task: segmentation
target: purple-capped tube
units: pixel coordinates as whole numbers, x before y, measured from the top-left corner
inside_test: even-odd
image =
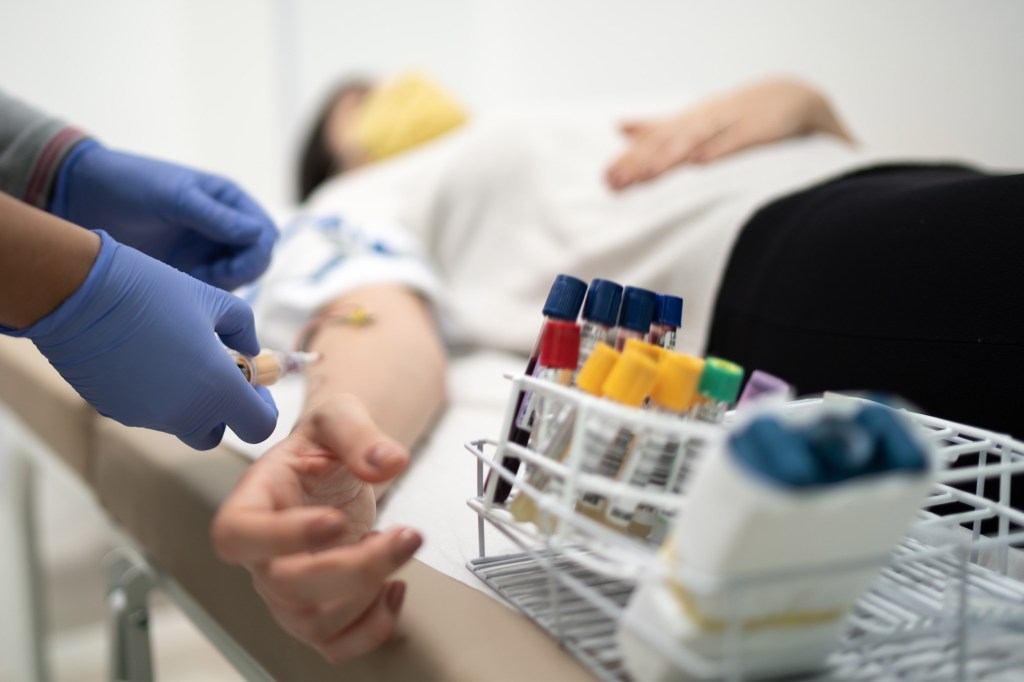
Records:
[[[623,292],[621,305],[616,326],[614,348],[621,352],[625,345],[626,340],[633,338],[646,342],[654,316],[657,295],[653,292],[642,288],[626,286]]]
[[[681,326],[684,301],[681,297],[658,293],[656,301],[654,318],[649,330],[649,343],[670,350],[675,350],[677,339],[678,330]]]
[[[611,343],[610,335],[617,322],[622,297],[623,287],[613,281],[597,278],[591,281],[580,315],[581,336],[577,374],[585,363],[598,343]]]
[[[783,400],[791,400],[795,395],[795,390],[789,383],[769,373],[759,370],[754,370],[750,376],[737,403],[737,408],[763,398],[772,397]]]

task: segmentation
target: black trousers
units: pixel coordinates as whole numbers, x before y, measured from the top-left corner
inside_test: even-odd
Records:
[[[867,390],[894,393],[936,416],[1024,438],[1024,402],[1016,402],[1024,387],[1024,175],[988,175],[963,166],[880,166],[852,173],[778,200],[758,211],[744,228],[734,248],[717,298],[707,353],[735,361],[749,370],[762,369],[789,381],[804,395],[829,390]],[[1015,507],[1024,508],[1024,480],[1015,481]]]

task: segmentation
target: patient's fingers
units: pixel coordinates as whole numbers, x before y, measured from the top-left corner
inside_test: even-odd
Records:
[[[280,557],[254,573],[262,592],[275,595],[275,601],[297,607],[321,605],[341,599],[352,599],[359,595],[374,594],[392,573],[408,561],[422,544],[422,536],[411,528],[397,528],[375,535],[368,536],[355,545],[336,547],[315,554]]]
[[[353,396],[345,395],[319,405],[300,426],[312,440],[341,458],[361,480],[371,483],[387,481],[398,475],[408,463],[409,453],[403,446],[380,430],[360,400]]]
[[[282,605],[264,595],[260,585],[257,589],[271,607],[282,626],[296,637],[316,647],[339,637],[343,632],[351,627],[371,609],[384,592],[395,589],[395,582],[385,582],[374,590],[362,592],[349,599],[342,600],[320,607],[306,607],[298,608],[288,605]],[[400,588],[404,593],[404,582]]]
[[[405,593],[405,583],[395,582],[387,586],[361,618],[330,640],[316,648],[330,662],[340,664],[371,652],[389,639],[394,634]]]
[[[279,556],[318,549],[337,539],[344,532],[346,525],[343,514],[331,507],[299,507],[275,511],[248,507],[238,504],[226,503],[214,522],[212,529],[213,545],[219,557],[226,562],[243,563],[263,561]]]
[[[607,176],[608,183],[614,189],[619,190],[636,183],[652,179],[663,173],[670,168],[686,160],[691,151],[703,138],[699,129],[679,122],[665,121],[638,134],[630,147],[609,169]]]
[[[622,121],[619,125],[620,132],[627,135],[632,136],[644,133],[650,129],[654,122],[650,121],[628,120],[626,121]]]

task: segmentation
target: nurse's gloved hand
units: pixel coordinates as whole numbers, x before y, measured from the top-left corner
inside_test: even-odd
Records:
[[[259,352],[251,309],[241,299],[199,281],[116,241],[99,231],[102,242],[97,259],[82,285],[53,312],[15,335],[29,337],[66,381],[88,402],[102,414],[130,426],[139,426],[171,433],[195,449],[209,449],[219,444],[226,424],[243,440],[256,443],[267,438],[276,426],[277,410],[267,390],[257,391],[246,382],[221,343],[246,354]]]
[[[252,575],[254,586],[281,627],[337,665],[367,653],[386,641],[395,630],[406,586],[391,574],[407,563],[422,543],[421,535],[410,528],[396,527],[375,534],[376,497],[373,484],[383,484],[398,475],[408,463],[408,451],[378,428],[361,401],[351,394],[339,394],[306,407],[292,432],[253,464],[220,509],[212,528],[213,547],[222,560],[243,565]]]
[[[270,218],[257,203],[235,184],[223,178],[158,160],[110,150],[91,139],[76,146],[61,165],[49,209],[51,213],[89,229],[103,229],[117,240],[212,285],[230,290],[255,279],[267,269],[277,231]]]

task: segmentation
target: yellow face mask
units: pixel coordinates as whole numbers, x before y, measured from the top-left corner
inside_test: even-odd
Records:
[[[399,153],[433,139],[457,127],[466,121],[466,114],[459,104],[429,78],[419,74],[407,74],[396,78],[373,90],[360,107],[352,126],[352,138],[372,160],[379,160]]]

